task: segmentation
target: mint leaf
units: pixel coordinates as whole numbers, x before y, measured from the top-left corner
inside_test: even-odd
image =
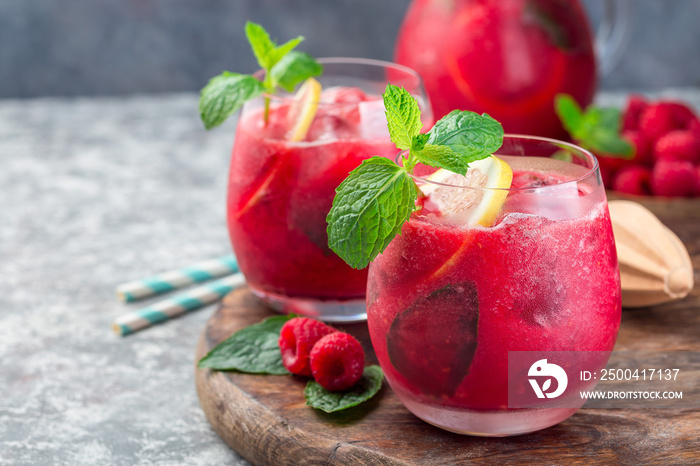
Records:
[[[428,144],[417,154],[418,160],[424,164],[435,167],[444,168],[453,172],[465,175],[469,166],[470,162],[447,146]]]
[[[206,129],[210,129],[221,124],[248,100],[261,94],[264,89],[262,83],[252,76],[228,72],[224,72],[220,75],[211,78],[207,85],[201,90],[199,104],[199,112]]]
[[[269,64],[270,56],[275,47],[268,34],[262,26],[256,23],[248,21],[245,26],[245,33],[260,67],[264,69],[269,69],[272,65]]]
[[[274,67],[304,39],[302,35],[290,40],[278,47],[275,42],[270,39],[269,35],[263,27],[256,23],[248,21],[245,27],[246,35],[259,64],[266,72],[266,77],[265,81],[268,86],[270,91],[274,90],[273,77],[272,81],[268,76]],[[291,92],[293,85],[291,89],[286,89]]]
[[[419,134],[412,137],[411,146],[410,150],[415,152],[416,151],[422,151],[425,146],[429,137],[429,134]]]
[[[620,111],[615,108],[601,108],[591,105],[583,112],[575,100],[567,94],[558,94],[555,101],[555,109],[564,127],[573,139],[584,148],[594,152],[599,156],[628,159],[632,158],[634,154],[634,149],[631,144],[623,139],[620,135]]]
[[[289,373],[282,363],[281,353],[278,343],[280,332],[283,325],[295,315],[290,314],[270,317],[259,323],[241,329],[215,347],[198,362],[198,367],[219,370],[235,370],[246,373],[284,375]]]
[[[582,126],[583,118],[583,113],[581,108],[577,102],[568,94],[558,94],[555,98],[555,110],[563,126],[570,135],[575,138],[575,135]]]
[[[417,196],[416,186],[406,170],[388,159],[376,156],[366,160],[347,177],[337,189],[332,208],[327,216],[329,247],[353,268],[364,268],[384,249],[399,231],[414,209]]]
[[[473,112],[454,110],[437,122],[429,133],[428,144],[446,146],[456,153],[467,163],[487,157],[501,147],[504,133],[502,125],[487,114],[479,115]]]
[[[270,71],[273,85],[278,85],[289,92],[293,91],[296,85],[309,77],[321,75],[323,68],[312,56],[302,52],[292,51],[283,57],[274,65]]]
[[[332,392],[327,390],[313,380],[308,382],[305,388],[304,393],[308,405],[312,407],[329,413],[338,411],[353,407],[373,397],[381,388],[384,376],[383,372],[379,366],[375,365],[365,367],[362,376],[356,385],[347,391],[339,392]]]
[[[595,127],[591,128],[585,140],[585,148],[590,149],[598,155],[616,158],[629,159],[633,158],[634,153],[634,149],[631,144],[620,137],[617,131],[611,130],[605,127]]]
[[[419,134],[422,127],[422,123],[420,119],[421,112],[417,102],[413,96],[405,89],[390,85],[387,85],[383,98],[388,128],[391,140],[399,149],[408,150],[412,145],[413,137]]]

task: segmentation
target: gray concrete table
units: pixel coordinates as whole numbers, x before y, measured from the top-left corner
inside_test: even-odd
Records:
[[[208,424],[198,404],[193,378],[195,344],[213,306],[122,339],[109,329],[113,318],[155,300],[126,305],[117,301],[113,288],[120,283],[225,254],[230,251],[225,224],[225,197],[228,160],[235,126],[234,120],[211,132],[203,131],[197,112],[196,94],[141,97],[69,99],[0,100],[0,464],[108,464],[112,465],[159,464],[248,464],[218,438]],[[700,107],[700,90],[665,92],[685,99]],[[625,94],[608,94],[598,99],[603,103],[621,104]]]

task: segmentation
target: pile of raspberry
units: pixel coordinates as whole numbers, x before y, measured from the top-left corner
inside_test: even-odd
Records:
[[[320,385],[330,391],[342,391],[353,387],[363,375],[365,354],[361,344],[352,336],[316,320],[302,317],[294,317],[285,323],[280,332],[279,343],[283,364],[291,373],[299,375],[313,377]]]
[[[604,184],[616,191],[634,195],[649,195],[671,197],[689,197],[700,196],[700,120],[690,107],[680,102],[665,100],[650,102],[638,95],[631,95],[622,116],[622,137],[634,146],[635,152],[633,159],[627,160],[605,157],[599,157]]]

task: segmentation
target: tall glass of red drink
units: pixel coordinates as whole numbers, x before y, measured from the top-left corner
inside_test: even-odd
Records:
[[[365,319],[365,294],[367,270],[354,270],[328,248],[326,216],[330,210],[336,186],[365,159],[375,155],[393,157],[397,149],[389,138],[381,95],[388,83],[404,87],[421,102],[425,126],[432,124],[431,112],[419,75],[406,67],[376,60],[332,58],[318,60],[325,68],[319,80],[323,89],[317,109],[305,137],[300,141],[289,141],[289,134],[296,122],[295,100],[293,95],[269,95],[269,120],[265,124],[263,116],[265,106],[263,97],[248,101],[241,111],[231,158],[228,197],[228,226],[233,247],[241,269],[251,290],[278,310],[311,316],[329,321],[351,321]]]
[[[595,158],[586,151],[569,144],[543,138],[507,135],[496,155],[511,166],[514,180],[493,226],[465,225],[458,215],[444,214],[428,195],[384,252],[370,264],[367,294],[368,325],[374,349],[391,386],[406,407],[423,420],[447,430],[467,434],[497,436],[521,434],[549,427],[571,416],[582,405],[542,409],[508,409],[508,358],[511,351],[602,352],[604,365],[617,337],[621,313],[619,270],[607,202]],[[485,188],[441,185],[441,190],[466,190],[486,195]],[[414,177],[419,186],[432,182]]]

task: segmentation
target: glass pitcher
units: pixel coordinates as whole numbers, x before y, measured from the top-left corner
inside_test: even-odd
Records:
[[[412,0],[398,35],[395,60],[419,72],[422,76],[437,119],[454,109],[470,110],[491,115],[502,123],[506,132],[561,138],[567,137],[554,111],[553,102],[557,93],[570,93],[583,107],[591,102],[597,87],[597,67],[603,72],[610,70],[618,58],[625,41],[630,10],[629,0],[606,0],[605,16],[600,27],[595,48],[588,20],[579,0]]]

